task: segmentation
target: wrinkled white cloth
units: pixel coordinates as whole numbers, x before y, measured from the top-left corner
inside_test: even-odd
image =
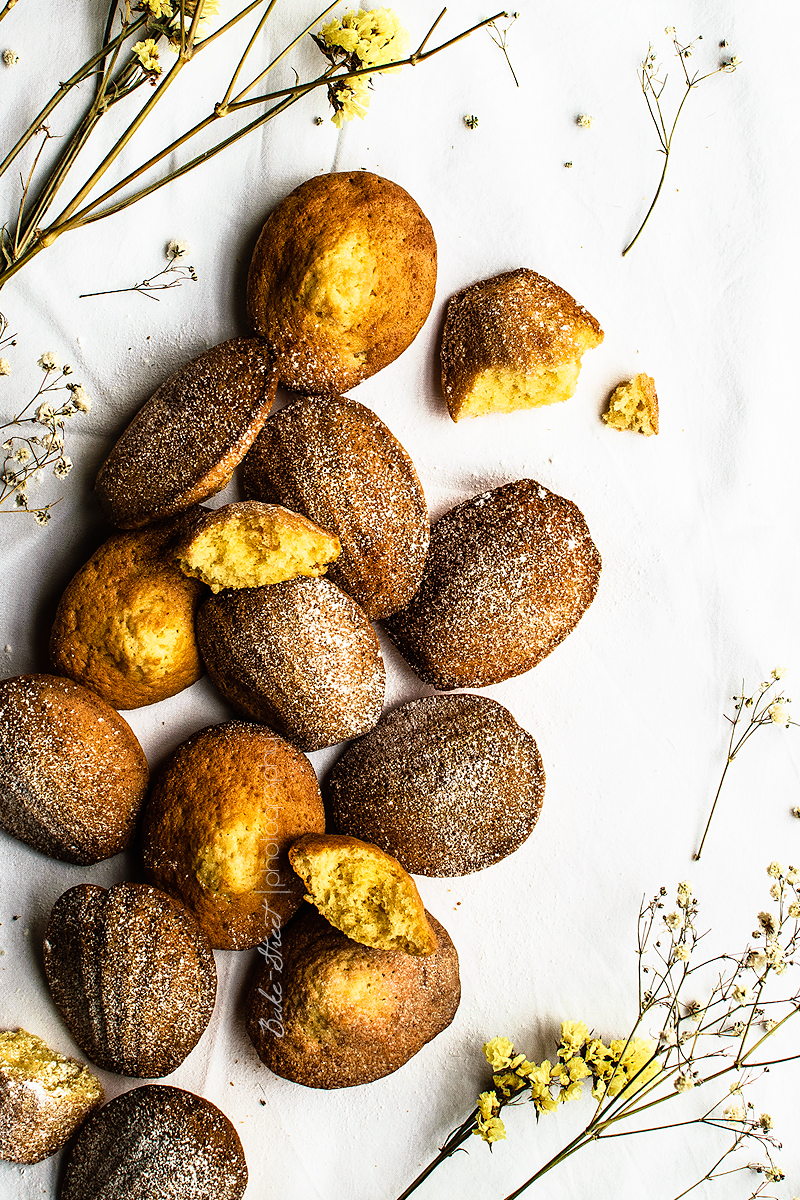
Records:
[[[507,47],[520,87],[485,31],[400,76],[376,80],[369,116],[336,132],[321,91],[202,167],[118,215],[62,237],[2,290],[0,304],[18,338],[0,387],[3,421],[36,391],[41,353],[57,351],[93,398],[91,411],[70,421],[66,448],[76,465],[66,481],[43,484],[41,496],[63,496],[46,530],[21,515],[0,516],[0,661],[4,675],[47,669],[48,626],[66,581],[107,534],[90,487],[97,467],[129,417],[165,377],[204,348],[245,330],[244,287],[249,256],[265,216],[290,189],[319,172],[365,168],[395,180],[412,194],[432,222],[439,246],[439,282],[433,314],[409,351],[353,394],[374,409],[412,454],[434,517],[468,496],[527,475],[579,504],[604,560],[599,594],[574,633],[534,671],[485,690],[537,738],[549,779],[543,814],[526,846],[497,866],[462,880],[418,880],[425,904],[449,929],[461,957],[463,1001],[453,1025],[399,1072],[368,1087],[331,1092],[306,1090],[274,1077],[257,1060],[242,1026],[242,993],[254,955],[217,952],[220,990],[212,1027],[169,1082],[202,1093],[227,1112],[245,1144],[253,1200],[393,1200],[467,1113],[487,1081],[480,1044],[502,1033],[537,1060],[553,1054],[560,1019],[583,1020],[605,1037],[625,1036],[636,1010],[636,917],[641,899],[688,877],[699,897],[708,953],[742,950],[768,897],[767,862],[800,858],[798,730],[763,729],[732,767],[702,863],[690,861],[724,762],[732,694],[786,665],[789,696],[800,665],[798,619],[797,194],[796,88],[784,52],[800,32],[796,6],[659,3],[536,5],[525,0]],[[438,339],[446,299],[466,284],[520,266],[528,266],[561,284],[601,321],[606,341],[585,359],[576,396],[561,406],[452,424],[438,385]],[[81,1058],[43,983],[40,943],[51,905],[71,885],[139,878],[133,854],[85,869],[51,861],[0,834],[0,1027],[24,1027]],[[552,1172],[532,1196],[668,1200],[702,1176],[724,1148],[722,1134],[678,1131],[596,1145]],[[51,87],[88,54],[105,6],[94,0],[59,9],[22,0],[0,26],[0,44],[20,55],[16,67],[0,66],[4,146],[27,126]],[[591,1112],[588,1097],[535,1124],[530,1108],[508,1113],[508,1139],[490,1152],[477,1138],[419,1189],[420,1199],[506,1196],[582,1127]],[[690,64],[704,70],[735,53],[743,66],[704,82],[686,102],[661,199],[636,248],[621,258],[655,191],[662,160],[636,75],[650,41],[670,68],[663,104],[671,114],[682,91],[664,28],[674,22],[685,41],[702,34]],[[126,151],[126,171],[208,111],[224,92],[233,51],[198,58]],[[178,697],[127,715],[154,768],[191,732],[231,715],[205,679]],[[796,1071],[790,1063],[758,1082],[750,1098],[773,1116],[789,1196],[800,1192],[800,1149],[795,1142]],[[655,377],[662,417],[658,438],[615,432],[599,419],[611,389],[640,370]],[[168,240],[188,240],[198,279],[151,299],[132,293],[79,299],[79,294],[129,286],[159,270]],[[0,1198],[52,1196],[62,1156],[31,1168],[0,1163]],[[279,4],[258,53],[267,62],[316,12],[306,1]],[[390,706],[427,692],[384,637]],[[434,37],[449,37],[491,12],[472,0],[451,8]],[[399,10],[418,43],[439,7],[412,0]],[[668,1106],[677,1121],[712,1104],[705,1088]],[[718,1197],[743,1196],[761,1180],[733,1176],[715,1185]],[[303,77],[319,67],[309,39],[291,60]],[[2,181],[3,220],[18,198],[13,171]],[[310,756],[321,776],[341,751],[336,748]],[[109,1097],[134,1084],[100,1071]],[[99,157],[90,148],[78,165],[84,179]],[[58,113],[48,121],[53,134],[68,132]],[[276,77],[284,87],[295,81],[287,64]]]

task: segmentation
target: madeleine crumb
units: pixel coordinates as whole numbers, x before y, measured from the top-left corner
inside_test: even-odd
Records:
[[[653,378],[641,372],[627,383],[619,385],[610,396],[608,408],[602,415],[604,421],[613,428],[620,430],[639,431],[647,437],[659,433],[658,411],[658,401]]]

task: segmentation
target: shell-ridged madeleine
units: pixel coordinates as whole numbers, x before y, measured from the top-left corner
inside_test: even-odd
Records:
[[[296,510],[338,536],[343,550],[326,576],[350,595],[372,620],[380,620],[408,604],[420,583],[431,531],[425,498],[412,461],[390,430],[372,411],[346,396],[302,397],[269,418],[243,463],[244,494],[262,500],[271,500]]]
[[[434,526],[422,584],[409,606],[386,621],[388,634],[421,679],[441,690],[486,686],[530,670],[567,637],[595,597],[602,563],[580,510],[572,502],[550,491],[532,479],[522,479],[472,498],[446,513]]]
[[[72,1035],[90,1059],[100,1067],[129,1077],[160,1078],[176,1069],[200,1039],[213,1013],[217,978],[212,948],[192,916],[174,899],[146,884],[122,883],[107,890],[96,885],[82,884],[63,894],[55,904],[44,937],[44,964],[50,991]]]
[[[128,724],[106,701],[74,681],[40,673],[0,680],[0,828],[48,856],[76,864],[92,864],[118,853],[132,841],[136,820],[148,786],[149,772],[144,752]]]
[[[358,944],[333,927],[312,908],[301,912],[282,934],[281,1004],[275,1005],[274,968],[266,957],[258,966],[246,1005],[246,1029],[262,1061],[277,1075],[308,1087],[329,1089],[367,1084],[397,1070],[453,1021],[460,999],[458,956],[446,929],[428,913],[428,919],[439,944],[433,954],[415,957],[400,950],[381,950]]]
[[[117,534],[104,543],[78,571],[61,597],[51,634],[50,655],[55,669],[96,692],[116,708],[131,709],[157,702],[184,690],[202,676],[203,670],[195,638],[194,619],[204,590],[198,580],[188,579],[171,559],[169,552],[174,539],[194,523],[196,509],[145,529]]]
[[[177,513],[222,490],[255,438],[272,406],[277,380],[271,355],[261,340],[238,338],[212,347],[168,378],[149,399],[125,429],[98,473],[95,487],[104,515],[120,528],[136,528]]]
[[[305,833],[325,831],[325,813],[314,769],[302,753],[265,727],[233,720],[196,732],[173,752],[157,776],[142,822],[142,849],[148,880],[183,902],[218,949],[251,948],[292,916],[302,901],[302,885],[290,866],[287,853],[291,844]]]
[[[428,316],[434,297],[436,278],[436,243],[429,222],[410,195],[397,184],[366,171],[325,174],[306,181],[283,200],[268,218],[254,251],[247,284],[247,303],[250,320],[275,352],[281,381],[290,390],[317,395],[345,392],[394,360],[414,339]]]
[[[377,637],[361,608],[347,595],[328,580],[301,578],[265,587],[223,592],[207,599],[198,612],[197,631],[201,654],[210,677],[229,704],[242,715],[271,726],[304,751],[316,750],[362,734],[375,725],[381,713],[385,687],[385,670]]]
[[[247,1187],[248,1172],[241,1141],[231,1121],[211,1102],[192,1093],[165,1085],[144,1085],[121,1094],[95,1113],[81,1130],[69,1156],[58,1200],[241,1200]]]
[[[397,859],[407,871],[427,876],[459,876],[484,869],[518,849],[529,836],[540,814],[545,788],[545,773],[535,740],[502,705],[486,697],[461,693],[421,698],[388,712],[371,732],[348,747],[335,764],[327,781],[334,829],[373,843]]]

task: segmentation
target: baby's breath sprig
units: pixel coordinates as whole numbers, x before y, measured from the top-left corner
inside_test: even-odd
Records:
[[[515,83],[519,89],[520,84],[510,60],[507,47],[507,37],[511,27],[520,15],[519,12],[504,13],[503,16],[508,22],[504,28],[499,27],[497,20],[491,21],[487,27],[492,39],[502,52],[504,56]]]
[[[765,1048],[770,1038],[800,1012],[800,990],[784,987],[775,995],[775,980],[797,965],[795,957],[800,950],[800,871],[773,861],[769,866],[771,910],[759,912],[753,938],[738,954],[723,953],[706,958],[698,950],[705,935],[698,932],[698,904],[689,881],[678,884],[674,909],[665,912],[666,888],[641,905],[638,922],[638,1015],[627,1037],[605,1041],[581,1021],[562,1021],[560,1042],[551,1059],[533,1062],[506,1037],[493,1038],[483,1049],[492,1071],[491,1081],[464,1122],[453,1131],[437,1155],[397,1200],[407,1200],[430,1174],[474,1135],[492,1145],[507,1138],[503,1109],[526,1101],[534,1103],[537,1118],[580,1096],[586,1081],[596,1106],[584,1129],[504,1200],[514,1200],[552,1169],[594,1141],[692,1126],[727,1134],[730,1143],[703,1176],[679,1195],[684,1197],[702,1183],[744,1170],[762,1176],[750,1198],[764,1195],[764,1188],[784,1176],[772,1153],[780,1149],[769,1114],[758,1113],[745,1095],[771,1066],[800,1059],[799,1054],[770,1058]],[[654,1109],[704,1085],[713,1085],[714,1099],[699,1116],[650,1124]],[[759,1158],[742,1163],[736,1155],[755,1148]],[[699,1000],[696,992],[705,990],[705,1000]]]
[[[703,849],[728,770],[742,748],[758,729],[771,725],[779,725],[787,728],[798,723],[791,720],[789,706],[792,702],[777,685],[785,674],[785,668],[777,667],[771,673],[770,679],[764,682],[749,696],[744,696],[744,680],[742,684],[742,693],[732,697],[735,706],[733,718],[725,714],[725,719],[731,724],[731,730],[726,760],[700,844],[694,855],[694,861],[699,860]],[[737,739],[737,730],[746,714],[747,720]]]
[[[58,479],[65,479],[72,469],[72,461],[65,451],[65,424],[78,413],[87,413],[91,401],[83,386],[70,379],[73,370],[68,364],[62,365],[59,356],[53,352],[45,352],[38,361],[43,376],[36,393],[20,412],[9,421],[0,425],[0,435],[8,434],[1,443],[0,474],[0,514],[29,513],[42,526],[50,521],[51,510],[58,500],[35,507],[30,505],[29,489],[49,467]],[[54,401],[57,392],[67,392],[68,396],[60,404]],[[0,337],[8,325],[0,313]]]
[[[721,73],[733,73],[742,61],[735,55],[723,59],[713,71],[690,73],[688,63],[693,54],[698,42],[702,41],[702,35],[687,44],[682,44],[678,39],[674,26],[668,26],[664,31],[670,37],[683,74],[684,92],[670,126],[663,112],[661,101],[668,79],[668,75],[661,75],[662,67],[657,61],[656,51],[651,44],[639,72],[640,85],[659,139],[659,152],[664,155],[663,168],[655,195],[635,235],[622,252],[623,257],[632,249],[645,227],[658,201],[665,179],[677,125],[685,104],[691,92],[706,80]]]
[[[180,260],[188,256],[190,249],[188,242],[173,240],[165,246],[168,265],[154,275],[130,287],[81,294],[78,298],[89,298],[103,295],[136,292],[159,302],[160,298],[152,293],[163,290],[169,290],[180,286],[187,281],[198,281],[198,276],[193,266],[183,264]]]

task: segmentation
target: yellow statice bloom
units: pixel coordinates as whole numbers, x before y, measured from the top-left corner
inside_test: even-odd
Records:
[[[566,1062],[582,1049],[588,1038],[589,1030],[585,1022],[563,1021],[561,1025],[561,1045],[559,1049],[559,1057]]]
[[[151,38],[135,43],[132,49],[133,55],[137,58],[144,69],[160,75],[161,69],[158,63],[158,50],[156,40]]]
[[[588,1077],[592,1076],[592,1071],[586,1063],[581,1057],[573,1057],[566,1066],[570,1082],[575,1082]]]
[[[489,1064],[495,1071],[508,1067],[513,1056],[514,1049],[513,1044],[509,1039],[502,1037],[496,1037],[483,1045],[483,1052]]]
[[[626,1041],[622,1039],[611,1041],[611,1050],[618,1063],[618,1068],[608,1084],[608,1095],[613,1097],[623,1092],[629,1098],[643,1087],[661,1071],[661,1063],[652,1058],[655,1048],[654,1043],[647,1039],[632,1038],[623,1054]]]
[[[585,1053],[585,1059],[593,1074],[600,1078],[608,1077],[614,1068],[613,1051],[603,1043],[601,1039],[595,1038],[588,1042]]]
[[[394,12],[387,8],[369,10],[348,11],[341,20],[333,20],[320,29],[319,38],[330,48],[340,48],[364,67],[377,66],[396,61],[404,56],[409,40],[409,35]]]
[[[343,123],[356,117],[363,118],[366,114],[370,101],[367,77],[357,77],[345,82],[340,83],[329,89],[331,93],[335,98],[336,108],[332,120],[337,128],[341,128]]]
[[[478,1107],[480,1118],[485,1121],[488,1120],[498,1112],[500,1107],[500,1103],[496,1094],[494,1091],[479,1093],[477,1108]]]
[[[170,17],[172,14],[172,6],[170,0],[144,0],[143,7],[147,9],[152,17],[157,19],[163,17]]]
[[[503,1121],[497,1117],[492,1117],[485,1119],[479,1117],[477,1121],[477,1128],[473,1131],[474,1135],[479,1136],[485,1141],[491,1144],[500,1140],[506,1140],[506,1133]]]

